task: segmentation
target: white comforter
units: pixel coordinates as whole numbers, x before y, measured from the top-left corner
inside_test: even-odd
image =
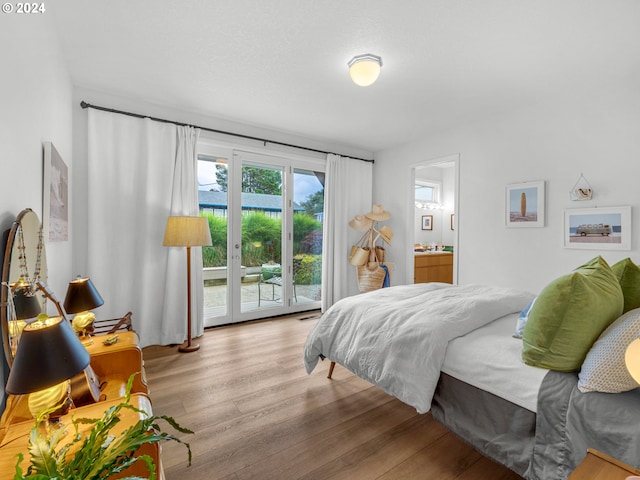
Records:
[[[429,410],[449,341],[505,315],[522,310],[535,295],[519,290],[479,285],[456,286],[438,283],[427,283],[391,287],[343,299],[326,311],[308,336],[304,351],[304,361],[308,374],[313,371],[321,355],[347,368],[354,373],[415,408],[421,414]]]

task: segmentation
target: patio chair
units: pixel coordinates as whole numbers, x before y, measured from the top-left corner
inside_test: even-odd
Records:
[[[261,285],[271,285],[271,298],[263,300],[277,301],[281,297],[275,297],[275,286],[277,285],[282,289],[283,284],[282,271],[281,269],[268,269],[263,267],[258,282],[258,305],[259,307],[262,300],[261,289]],[[292,266],[293,274],[293,286],[294,300],[297,304],[296,278],[301,266],[302,259],[294,257]]]
[[[259,277],[258,286],[258,305],[259,307],[262,300],[261,287],[263,285],[271,285],[271,298],[264,300],[276,301],[280,299],[275,297],[275,286],[277,285],[282,288],[283,279],[282,278],[282,272],[281,268],[266,268],[263,266]]]

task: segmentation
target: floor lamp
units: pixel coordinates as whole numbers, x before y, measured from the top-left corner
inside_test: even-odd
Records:
[[[192,344],[191,326],[192,322],[191,293],[191,246],[208,246],[212,245],[211,237],[207,218],[196,216],[170,216],[167,221],[163,242],[163,246],[179,246],[186,247],[187,255],[187,343],[177,349],[181,352],[192,352],[199,349],[199,344]]]

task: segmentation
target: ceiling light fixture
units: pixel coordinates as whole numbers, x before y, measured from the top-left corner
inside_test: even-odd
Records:
[[[374,83],[378,78],[382,64],[381,57],[371,54],[365,54],[353,57],[348,63],[350,76],[354,83],[360,86],[368,86]]]

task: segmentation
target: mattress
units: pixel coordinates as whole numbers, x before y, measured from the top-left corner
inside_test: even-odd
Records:
[[[518,315],[517,313],[504,316],[463,336],[457,337],[449,342],[441,371],[459,380],[500,397],[535,413],[537,409],[538,392],[548,370],[527,365],[521,360],[522,340],[513,338]]]

